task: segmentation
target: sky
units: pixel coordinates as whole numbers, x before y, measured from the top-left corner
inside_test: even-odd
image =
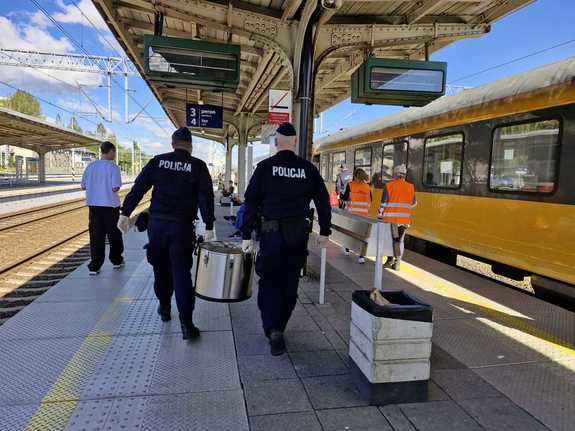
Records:
[[[432,55],[431,60],[448,62],[448,84],[474,87],[575,55],[575,27],[572,22],[575,11],[575,0],[537,0],[530,5],[495,23],[490,32],[481,38],[458,41]],[[83,112],[86,118],[79,118],[80,125],[86,130],[95,130],[95,123],[101,122],[118,136],[120,143],[129,145],[133,139],[138,141],[147,153],[154,154],[169,151],[169,138],[174,128],[144,81],[138,76],[129,77],[130,94],[137,102],[129,101],[131,124],[124,124],[123,77],[117,76],[112,87],[113,103],[113,123],[107,123],[94,113],[94,106],[78,89],[78,83],[92,101],[98,105],[104,113],[107,109],[107,91],[105,77],[101,75],[6,66],[0,66],[0,81],[22,89],[70,111]],[[112,56],[124,54],[90,0],[36,0],[76,42],[72,41],[29,0],[0,1],[0,47],[5,48],[65,53],[82,53],[81,47],[92,55]],[[348,99],[323,113],[320,130],[320,121],[316,119],[316,136],[331,133],[402,110],[398,107],[351,104]],[[207,161],[223,162],[224,152],[221,144],[195,138],[193,154]],[[485,69],[570,40],[568,44],[491,71],[465,78]],[[42,109],[48,120],[54,120],[58,112],[67,122],[71,114],[42,102]],[[260,156],[268,151],[264,144],[254,147],[254,157]],[[14,90],[0,83],[0,96],[11,94]],[[140,110],[140,106],[146,106],[146,111],[134,118]],[[48,75],[55,75],[60,81]]]

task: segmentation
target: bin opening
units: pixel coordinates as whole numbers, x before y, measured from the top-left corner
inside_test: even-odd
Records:
[[[358,290],[353,292],[352,297],[353,302],[367,312],[377,317],[416,321],[423,322],[432,322],[432,314],[433,310],[431,306],[420,301],[416,298],[403,291],[381,291],[382,296],[391,303],[388,305],[379,305],[373,302],[370,298],[370,291],[364,290]]]

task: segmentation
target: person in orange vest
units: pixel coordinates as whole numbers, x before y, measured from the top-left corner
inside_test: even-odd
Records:
[[[401,260],[403,252],[403,242],[405,234],[411,223],[411,216],[412,210],[417,204],[415,193],[414,185],[405,180],[407,173],[405,165],[394,166],[393,173],[394,179],[385,184],[378,216],[384,221],[391,224],[393,243],[394,256],[389,256],[385,262],[384,267],[399,270]]]
[[[369,178],[368,174],[361,168],[356,168],[353,174],[353,178],[351,182],[347,183],[345,190],[342,196],[342,200],[346,203],[345,205],[349,212],[356,215],[367,217],[369,213],[369,209],[371,204],[372,198],[370,186],[368,185]],[[358,263],[365,264],[365,258],[361,254],[358,258]],[[344,253],[349,254],[349,249],[346,248]]]

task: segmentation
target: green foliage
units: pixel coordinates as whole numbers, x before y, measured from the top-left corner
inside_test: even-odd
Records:
[[[83,130],[79,124],[77,119],[74,115],[73,117],[71,117],[69,122],[67,128],[75,131],[81,133],[83,133]]]
[[[0,101],[0,106],[25,114],[33,116],[38,118],[42,118],[42,113],[40,104],[38,100],[33,96],[28,93],[18,90],[14,94],[5,99]]]
[[[96,135],[101,138],[103,138],[106,136],[107,132],[105,127],[100,121],[97,125],[96,130]]]

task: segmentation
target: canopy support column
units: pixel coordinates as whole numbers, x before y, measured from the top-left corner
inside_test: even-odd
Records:
[[[299,156],[308,159],[311,151],[311,146],[310,141],[313,134],[313,121],[309,121],[313,114],[314,67],[314,59],[315,45],[314,30],[321,14],[321,9],[317,9],[311,17],[306,28],[302,48],[299,75],[299,92],[298,96],[299,108],[299,129],[298,133],[299,139]]]
[[[225,175],[225,187],[227,188],[231,180],[232,172],[232,148],[233,146],[231,142],[229,137],[226,137],[226,142]]]
[[[41,184],[45,184],[46,182],[46,163],[45,159],[46,151],[39,150],[38,152],[37,150],[38,156],[38,183]]]
[[[250,180],[253,172],[253,144],[249,144],[247,148],[247,177],[246,183],[247,182],[248,184]]]
[[[238,184],[238,196],[240,200],[243,200],[246,187],[246,153],[248,141],[248,119],[246,115],[242,113],[240,120],[239,135],[238,158],[238,170],[237,168],[238,176],[237,182]]]

